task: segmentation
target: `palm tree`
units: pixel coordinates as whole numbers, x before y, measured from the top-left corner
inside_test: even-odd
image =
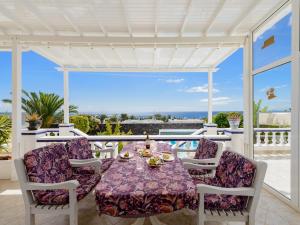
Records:
[[[39,92],[39,93],[23,91],[22,104],[22,108],[26,113],[26,114],[30,115],[34,113],[38,114],[41,118],[42,119],[42,123],[41,127],[46,128],[50,127],[52,123],[57,122],[61,122],[61,121],[63,117],[62,111],[60,110],[64,103],[64,99],[57,95],[58,94]],[[77,108],[76,106],[71,105],[69,111],[69,112],[74,114],[78,113]],[[12,100],[8,99],[1,100],[5,103],[12,103]]]
[[[258,116],[260,112],[267,112],[268,108],[268,106],[266,106],[262,108],[261,107],[262,101],[260,98],[257,103],[255,102],[253,102],[253,127],[257,127],[259,125],[258,120],[259,119]]]
[[[5,151],[7,151],[6,143],[7,144],[10,137],[12,124],[11,121],[8,116],[0,116],[0,152]]]

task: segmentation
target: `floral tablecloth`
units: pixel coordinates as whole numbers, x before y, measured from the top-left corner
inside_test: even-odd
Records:
[[[147,165],[146,159],[139,156],[137,149],[146,145],[142,142],[130,143],[124,147],[123,151],[128,151],[133,153],[134,157],[128,161],[124,162],[117,159],[106,172],[97,186],[95,190],[96,200],[99,212],[112,216],[119,217],[144,217],[162,213],[169,213],[186,207],[193,209],[197,209],[197,198],[195,186],[191,177],[183,167],[181,161],[176,157],[174,161],[168,162],[156,168],[152,168]],[[171,151],[170,145],[164,143],[154,143],[154,148],[158,153],[162,151]]]

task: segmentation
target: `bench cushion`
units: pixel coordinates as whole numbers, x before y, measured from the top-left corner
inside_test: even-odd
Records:
[[[33,191],[35,198],[39,204],[48,205],[61,205],[68,204],[69,202],[69,194],[68,190],[47,190],[43,191]],[[79,184],[81,185],[77,187],[76,191],[77,199],[78,201],[84,198],[96,185],[100,180],[101,176],[97,174],[75,174],[69,179],[72,180],[78,180]]]
[[[204,159],[215,158],[218,149],[218,145],[216,142],[203,138],[201,138],[198,145],[195,155],[194,159]]]
[[[28,177],[30,182],[45,183],[54,183],[63,182],[68,180],[73,176],[72,168],[70,164],[68,155],[63,144],[55,144],[43,147],[33,150],[29,152],[24,155],[24,162],[27,172]]]

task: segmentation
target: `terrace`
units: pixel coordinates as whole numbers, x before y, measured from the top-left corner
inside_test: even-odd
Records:
[[[186,152],[178,153],[179,158],[193,157],[190,151],[196,148],[200,139],[204,138],[215,142],[222,143],[223,149],[233,151],[268,165],[261,196],[256,214],[256,224],[297,224],[300,217],[300,189],[299,118],[300,106],[299,102],[300,40],[299,36],[300,0],[274,0],[228,1],[224,0],[208,1],[199,0],[173,1],[154,0],[132,1],[127,0],[101,1],[45,1],[25,0],[0,2],[0,50],[12,52],[12,159],[22,159],[25,154],[36,148],[69,142],[80,137],[86,137],[93,152],[112,149],[101,154],[100,159],[104,160],[108,157],[119,158],[119,147],[121,142],[129,145],[146,141],[146,135],[100,135],[90,136],[77,129],[70,123],[69,102],[69,76],[78,72],[195,72],[207,74],[207,102],[208,120],[202,129],[193,129],[190,134],[185,130],[161,129],[159,134],[150,135],[151,146],[167,145],[173,153],[184,148]],[[58,65],[56,69],[62,73],[64,90],[64,122],[57,128],[41,129],[30,131],[22,127],[22,52],[33,51]],[[213,77],[220,64],[240,48],[243,48],[243,128],[221,128],[213,123],[214,88]],[[10,202],[6,205],[1,203],[0,221],[4,224],[20,224],[24,213],[20,193],[22,182],[18,176],[11,160],[0,161],[0,199]],[[79,224],[142,224],[144,220],[126,219],[115,216],[98,215],[95,209],[95,202],[91,194],[79,203]],[[159,220],[166,224],[195,224],[197,216],[180,211],[158,216]],[[53,218],[46,216],[39,216],[36,224],[69,224],[63,217]],[[261,92],[266,93],[265,99],[276,102],[270,109],[260,109]],[[160,224],[156,217],[147,216],[146,224],[150,222]],[[275,28],[282,27],[282,22],[290,18],[289,25],[272,33]],[[272,74],[281,74],[284,78],[278,82]],[[284,92],[278,90],[284,86],[290,89]],[[26,210],[27,225],[31,224],[28,215]],[[100,182],[108,179],[105,173]],[[15,209],[16,214],[11,215],[11,210]],[[145,180],[152,179],[145,175]],[[77,224],[75,218],[72,224]],[[70,208],[72,200],[70,195]]]

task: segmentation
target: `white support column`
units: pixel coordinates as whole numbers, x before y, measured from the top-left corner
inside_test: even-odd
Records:
[[[252,72],[251,74],[252,68],[252,34],[250,33],[248,37],[246,37],[243,50],[243,99],[244,105],[243,103],[244,133],[244,154],[252,159],[253,155],[253,144],[254,146],[253,139],[253,115],[252,110],[253,106],[252,83],[253,82],[252,77]],[[260,136],[260,132],[256,132],[258,133],[256,134]],[[260,143],[256,144],[260,145]]]
[[[66,70],[63,71],[64,75],[64,124],[69,124],[69,72]]]
[[[213,72],[210,70],[208,73],[208,124],[211,124],[212,122],[212,106],[213,90]]]
[[[299,88],[300,78],[299,74],[300,74],[300,17],[300,0],[292,0],[292,107],[291,130],[291,178],[291,200],[293,205],[300,209],[300,181],[299,177],[300,173],[300,155],[299,148],[300,144],[299,140],[300,128],[300,119],[299,121],[300,113],[300,108],[299,97],[300,93]]]
[[[22,49],[21,45],[18,44],[17,39],[14,39],[12,49],[12,157],[13,159],[21,157],[22,153],[21,148],[21,139],[22,119],[21,101],[22,91]],[[14,167],[14,165],[12,165],[12,172],[11,177],[12,181],[17,179]]]

